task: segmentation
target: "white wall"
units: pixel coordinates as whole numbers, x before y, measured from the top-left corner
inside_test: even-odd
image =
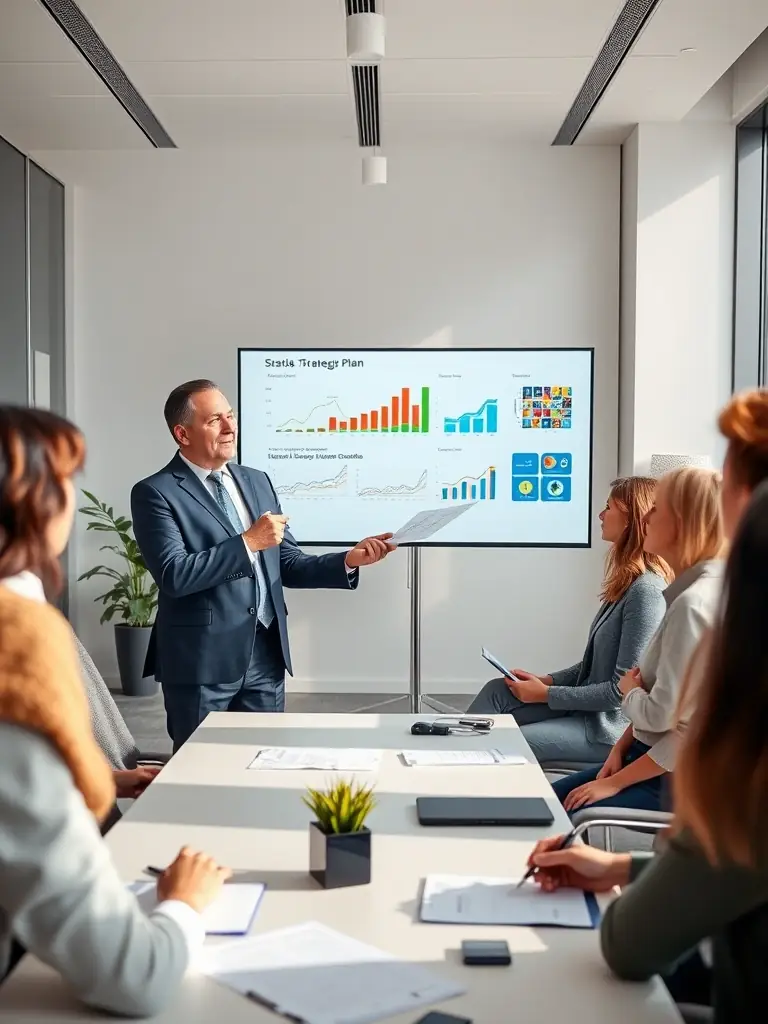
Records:
[[[67,182],[74,182],[74,412],[90,443],[85,485],[124,511],[133,482],[165,463],[174,452],[162,419],[162,404],[171,387],[194,376],[213,376],[236,399],[236,349],[240,345],[395,346],[593,345],[596,350],[595,513],[616,470],[619,202],[619,149],[526,149],[474,146],[390,151],[390,184],[363,190],[353,147],[272,150],[229,155],[180,152],[37,154],[40,159]],[[471,692],[486,675],[477,652],[482,642],[517,663],[547,671],[578,658],[594,607],[603,554],[598,539],[592,551],[427,551],[424,557],[423,678],[431,691]],[[297,593],[288,597],[297,689],[405,691],[408,684],[408,601],[405,554],[367,572],[357,595]],[[93,586],[79,584],[73,605],[77,629],[103,669],[114,674],[111,634],[98,626]],[[80,530],[75,546],[78,572],[94,563],[96,544]]]
[[[653,452],[667,452],[709,455],[716,465],[722,460],[723,443],[716,429],[716,414],[731,393],[733,258],[735,173],[735,128],[727,123],[694,122],[677,124],[641,124],[623,149],[622,309],[621,472],[646,472]],[[632,365],[632,372],[625,375],[622,368]]]

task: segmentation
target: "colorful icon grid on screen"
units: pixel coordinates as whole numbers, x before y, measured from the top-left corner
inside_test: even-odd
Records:
[[[572,425],[573,396],[571,387],[562,385],[525,386],[521,388],[518,404],[522,427],[528,429],[570,429]]]
[[[546,452],[540,456],[536,453],[513,453],[512,458],[512,500],[516,502],[540,501],[545,502],[570,502],[571,495],[572,454]]]

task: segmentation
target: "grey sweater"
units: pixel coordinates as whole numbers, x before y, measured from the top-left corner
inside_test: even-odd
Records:
[[[637,578],[618,601],[602,605],[590,628],[586,648],[581,661],[566,669],[551,673],[553,683],[548,690],[548,706],[554,710],[585,714],[587,739],[592,743],[614,744],[626,727],[627,721],[621,710],[622,696],[617,682],[630,669],[638,665],[645,649],[663,618],[666,607],[663,592],[667,585],[663,578],[652,572],[646,572]]]
[[[6,973],[12,938],[66,978],[83,1002],[125,1016],[152,1016],[164,1008],[178,987],[190,957],[184,931],[172,917],[157,911],[147,917],[119,877],[95,822],[74,785],[69,771],[50,743],[40,735],[10,723],[0,721],[0,979]]]

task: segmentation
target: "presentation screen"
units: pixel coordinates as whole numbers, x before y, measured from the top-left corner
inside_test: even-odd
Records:
[[[249,348],[239,350],[240,462],[268,473],[295,535],[302,544],[347,545],[373,533],[399,530],[415,513],[468,503],[475,504],[424,543],[436,546],[589,546],[591,537],[591,470],[593,349],[283,349]]]

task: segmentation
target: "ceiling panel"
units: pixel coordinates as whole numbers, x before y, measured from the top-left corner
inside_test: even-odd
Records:
[[[135,85],[148,101],[152,96],[232,96],[298,94],[348,94],[348,66],[346,60],[324,61],[194,61],[125,63],[124,68]]]
[[[79,0],[82,9],[121,62],[189,60],[234,60],[277,59],[292,60],[345,58],[345,30],[342,0],[128,0]]]
[[[0,62],[19,62],[72,61],[78,59],[77,51],[61,32],[52,18],[37,0],[0,0]]]
[[[385,92],[424,94],[500,94],[569,93],[578,89],[591,64],[591,57],[555,59],[545,58],[453,59],[412,60],[387,59],[382,68],[382,78]]]
[[[118,104],[110,97],[26,99],[22,106],[5,95],[0,95],[0,134],[4,134],[19,148],[26,151],[50,149],[133,149],[150,148],[150,143]]]
[[[110,94],[101,81],[84,62],[58,63],[0,63],[0,96],[8,96],[12,94],[24,99],[38,99],[73,96],[105,96]]]

